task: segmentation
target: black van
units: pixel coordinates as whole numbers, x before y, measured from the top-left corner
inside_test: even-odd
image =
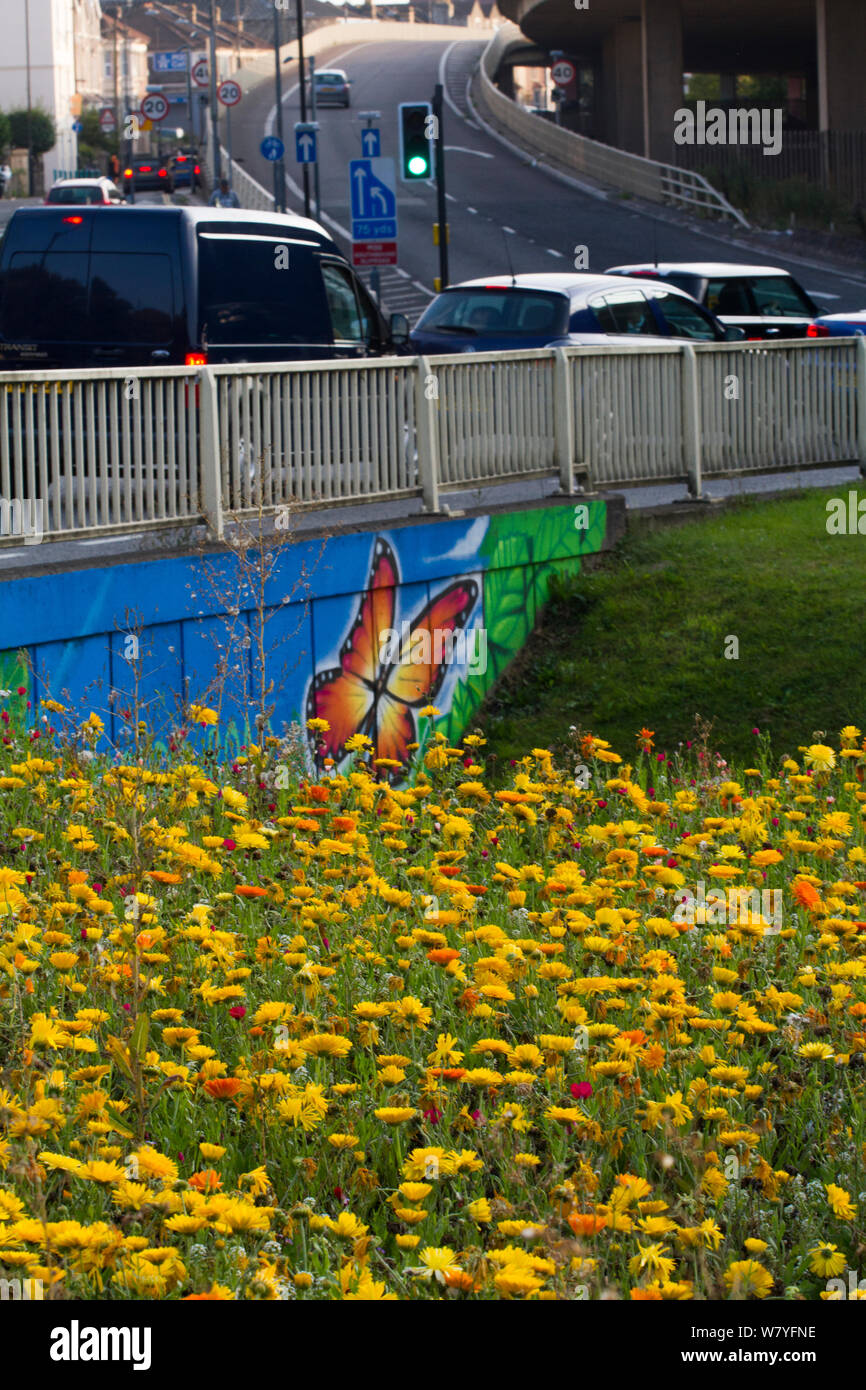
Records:
[[[17,210],[8,224],[0,251],[0,370],[49,369],[289,361],[363,357],[405,351],[409,325],[403,314],[386,320],[330,236],[316,222],[293,215],[204,208],[118,206],[102,208],[39,207]]]

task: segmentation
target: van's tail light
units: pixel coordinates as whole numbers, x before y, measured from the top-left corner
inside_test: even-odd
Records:
[[[814,323],[808,325],[806,332],[806,336],[810,338],[824,338],[830,336],[830,329],[825,325]]]
[[[190,366],[203,366],[207,365],[207,354],[204,352],[188,352],[185,357],[185,365]]]
[[[194,170],[194,174],[199,175],[201,171],[199,165],[195,165]]]
[[[167,170],[161,168],[158,172],[158,176],[163,178],[167,177]]]
[[[83,218],[79,215],[70,215],[63,218],[63,222],[75,225],[79,225],[83,223]]]

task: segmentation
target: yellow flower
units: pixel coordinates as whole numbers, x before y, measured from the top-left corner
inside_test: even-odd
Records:
[[[857,1213],[857,1206],[852,1201],[849,1193],[843,1188],[834,1184],[825,1184],[829,1205],[834,1215],[838,1218],[844,1220],[853,1220]]]
[[[773,1277],[767,1269],[757,1261],[749,1259],[731,1263],[724,1274],[724,1281],[729,1291],[736,1298],[747,1298],[751,1296],[762,1299],[768,1296],[772,1289],[774,1281]]]
[[[192,704],[189,707],[189,715],[191,720],[195,723],[206,726],[216,725],[218,721],[218,716],[217,712],[209,707]]]
[[[395,1125],[407,1122],[418,1114],[418,1109],[411,1107],[384,1107],[374,1110],[374,1115],[384,1123]]]

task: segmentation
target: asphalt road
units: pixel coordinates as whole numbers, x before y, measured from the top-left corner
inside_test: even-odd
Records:
[[[382,154],[397,157],[397,105],[403,101],[431,100],[435,81],[443,80],[448,98],[444,127],[450,231],[450,282],[508,271],[510,263],[517,272],[569,270],[573,267],[576,246],[586,246],[591,271],[641,259],[769,261],[791,271],[830,312],[866,304],[866,278],[822,267],[808,269],[779,252],[768,258],[738,246],[728,230],[706,234],[635,210],[620,200],[605,200],[566,186],[543,169],[531,167],[523,153],[506,148],[475,122],[466,103],[466,85],[485,41],[449,37],[440,41],[369,42],[335,47],[317,58],[317,67],[342,66],[353,81],[351,109],[319,109],[321,219],[347,250],[350,224],[348,161],[361,156],[361,110],[381,111]],[[383,272],[383,296],[388,308],[416,315],[430,300],[439,257],[432,243],[432,225],[436,219],[434,186],[398,184],[399,272]],[[270,190],[274,173],[257,148],[264,134],[275,133],[275,85],[269,81],[247,96],[232,117],[234,154],[242,156],[245,169]],[[302,212],[300,167],[294,161],[293,123],[301,118],[296,61],[285,67],[283,115],[290,208]]]

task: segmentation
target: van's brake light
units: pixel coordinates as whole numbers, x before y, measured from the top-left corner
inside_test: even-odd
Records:
[[[207,354],[203,352],[188,352],[185,357],[185,365],[190,366],[203,366],[207,365]]]

